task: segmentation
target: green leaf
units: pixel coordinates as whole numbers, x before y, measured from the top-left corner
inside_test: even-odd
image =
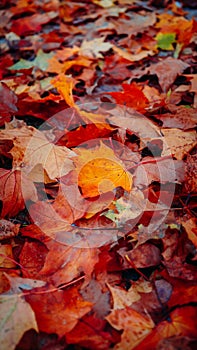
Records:
[[[47,71],[49,59],[50,60],[54,55],[53,53],[45,53],[40,49],[37,54],[36,58],[32,61],[21,59],[16,63],[8,68],[11,70],[15,70],[28,69],[33,67],[37,67],[41,70],[43,71]]]
[[[172,44],[176,42],[176,34],[174,33],[158,33],[156,37],[157,43],[157,47],[163,50],[173,50],[174,48]]]

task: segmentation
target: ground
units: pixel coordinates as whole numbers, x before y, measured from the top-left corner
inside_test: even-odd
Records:
[[[197,96],[195,59],[196,29],[196,2],[107,0],[65,1],[3,0],[0,6],[1,53],[0,70],[1,79],[0,88],[0,216],[0,337],[2,350],[81,350],[86,349],[103,350],[196,349],[197,309],[197,262],[196,195],[197,184],[196,147],[196,118]]]

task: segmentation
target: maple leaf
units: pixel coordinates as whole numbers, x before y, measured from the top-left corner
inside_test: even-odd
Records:
[[[189,239],[192,241],[196,248],[197,248],[197,233],[196,222],[195,218],[190,218],[190,219],[184,222],[183,220],[182,225],[185,229],[187,233]]]
[[[50,179],[54,179],[58,177],[62,176],[66,174],[73,169],[72,161],[69,158],[75,155],[75,153],[67,148],[63,146],[57,146],[52,143],[48,141],[43,132],[40,131],[33,127],[23,126],[20,128],[6,129],[0,131],[0,138],[4,140],[12,140],[14,145],[10,152],[13,157],[13,167],[21,167],[23,172],[29,176],[30,172],[32,181],[34,179],[33,170],[36,165],[41,164],[46,171]],[[43,181],[43,172],[41,172],[40,177],[40,181]],[[36,182],[38,178],[36,173]]]
[[[197,316],[197,308],[190,306],[185,306],[187,307],[179,308],[175,309],[170,315],[170,319],[162,322],[156,326],[153,330],[139,345],[135,347],[135,350],[147,350],[147,343],[150,348],[156,348],[156,347],[161,339],[165,339],[176,335],[190,336],[196,338]]]
[[[0,101],[1,99],[0,112],[1,115],[0,120],[0,125],[4,125],[4,121],[8,121],[9,119],[6,117],[10,117],[10,116],[15,114],[17,111],[18,110],[16,106],[17,100],[18,100],[16,95],[4,82],[0,83]]]
[[[0,323],[1,321],[0,337],[1,345],[2,349],[7,349],[14,350],[19,341],[25,332],[30,329],[34,329],[38,332],[38,328],[34,313],[30,305],[26,302],[21,294],[21,289],[31,289],[35,287],[41,287],[46,283],[42,281],[36,281],[34,280],[15,277],[11,277],[6,275],[9,281],[11,286],[11,290],[7,293],[0,296]]]
[[[166,113],[157,115],[157,118],[163,122],[162,127],[167,128],[179,128],[185,130],[195,128],[196,124],[196,116],[197,110],[192,108],[187,108],[183,106],[168,105],[168,109],[170,110],[170,113]]]
[[[146,184],[150,184],[154,181],[157,181],[161,183],[174,182],[182,182],[184,179],[184,165],[183,161],[179,160],[166,159],[158,158],[145,157],[142,163],[138,165],[134,173],[134,186],[137,186]]]
[[[133,82],[133,83],[129,85],[127,84],[122,84],[122,86],[124,90],[123,92],[110,92],[109,94],[115,99],[118,104],[125,105],[134,109],[135,109],[140,112],[143,113],[148,104],[148,100],[144,94],[143,94],[142,90],[137,84]]]
[[[131,108],[123,107],[119,105],[111,110],[110,109],[110,114],[107,118],[110,124],[115,125],[116,125],[124,130],[128,129],[130,131],[142,138],[143,142],[145,143],[151,139],[161,137],[161,133],[160,129],[151,122],[141,114]]]
[[[193,131],[184,131],[174,128],[168,129],[163,128],[162,131],[164,135],[166,143],[165,142],[164,148],[161,155],[164,156],[170,151],[172,155],[178,159],[178,160],[182,160],[185,154],[186,155],[192,148],[194,148],[197,143],[196,138],[196,132],[192,130]]]
[[[95,315],[85,315],[80,322],[76,325],[74,329],[66,334],[66,340],[68,344],[77,344],[88,349],[108,350],[110,348],[110,344],[115,341],[114,340],[114,335],[109,333],[105,331],[106,321],[96,317]]]
[[[149,73],[152,74],[156,74],[158,77],[160,86],[164,92],[167,92],[171,85],[172,85],[178,74],[182,73],[185,69],[189,67],[187,63],[182,61],[182,60],[170,57],[166,57],[168,58],[163,59],[159,62],[155,64],[152,64],[148,69]]]
[[[128,50],[122,49],[114,45],[113,46],[113,51],[117,53],[119,56],[132,62],[136,62],[141,60],[146,57],[150,55],[150,56],[154,55],[154,51],[152,50],[142,50],[141,52],[134,54],[130,53]]]
[[[1,269],[5,268],[9,269],[16,268],[16,264],[14,263],[14,259],[12,250],[12,246],[10,244],[6,244],[2,245],[0,243],[0,267]]]
[[[124,165],[115,155],[112,149],[108,147],[101,142],[99,148],[87,150],[88,149],[77,149],[76,152],[79,155],[75,161],[76,168],[78,175],[78,185],[81,189],[84,196],[87,197],[94,197],[103,193],[110,191],[119,186],[122,186],[126,191],[130,191],[132,184],[132,178],[130,174],[124,169]]]
[[[21,59],[16,63],[8,68],[11,70],[20,70],[27,69],[35,67],[37,67],[42,70],[45,71],[46,71],[49,65],[49,61],[53,56],[55,54],[51,53],[47,53],[47,54],[42,51],[42,49],[39,49],[37,53],[36,58],[32,61]]]
[[[25,242],[25,243],[20,253],[20,255],[19,259],[20,263],[23,267],[23,277],[34,278],[39,278],[39,272],[42,268],[44,264],[46,256],[47,256],[48,250],[45,245],[40,242],[34,241],[36,242]]]
[[[159,19],[158,23],[156,23],[155,27],[157,28],[161,28],[161,32],[164,33],[176,33],[179,44],[180,43],[184,45],[188,44],[192,36],[192,34],[195,29],[195,24],[193,19],[189,20],[181,16],[175,16],[168,13],[163,13],[158,15],[158,19]]]
[[[19,35],[23,35],[31,33],[39,32],[41,29],[41,25],[47,23],[53,19],[57,16],[57,13],[54,11],[49,11],[46,13],[38,13],[31,16],[29,16],[25,18],[20,19],[22,18],[17,19],[12,22],[12,26],[11,30],[15,33]]]
[[[65,100],[68,105],[76,110],[83,119],[85,122],[86,120],[89,125],[89,122],[94,123],[92,124],[97,123],[102,125],[106,123],[105,118],[102,114],[98,114],[90,112],[91,111],[84,110],[79,106],[75,103],[72,91],[75,84],[75,80],[73,78],[67,77],[63,74],[59,74],[56,78],[51,81],[51,82],[57,89],[60,94]]]
[[[115,19],[110,20],[112,21],[110,22],[114,24],[115,29],[118,34],[128,33],[131,35],[137,35],[138,33],[142,33],[149,29],[147,28],[151,26],[154,24],[156,20],[156,16],[154,12],[145,12],[142,14],[144,15],[133,12],[131,12],[128,18],[128,19],[120,17],[118,21]]]
[[[50,292],[50,288],[54,289],[53,285],[49,285],[46,289],[45,287],[36,289],[37,294],[31,294],[26,296],[26,299],[34,311],[39,329],[41,331],[51,333],[57,333],[60,337],[64,335],[75,327],[79,319],[91,310],[92,306],[92,303],[83,300],[80,294],[79,295],[78,287],[73,287],[69,289],[64,291],[60,290]],[[43,291],[45,294],[43,299]],[[39,291],[41,292],[39,295]]]
[[[34,313],[31,308],[29,304],[22,299],[16,295],[17,296],[11,295],[12,296],[0,295],[0,318],[1,324],[0,337],[1,345],[2,349],[7,349],[14,350],[17,344],[25,332],[30,329],[34,328],[37,332],[38,329]]]
[[[159,32],[156,36],[157,43],[157,47],[164,50],[173,50],[174,48],[172,44],[176,42],[176,38],[175,40],[176,34],[174,33],[161,33]]]
[[[83,41],[81,46],[79,52],[82,56],[85,56],[93,59],[98,58],[103,58],[103,56],[101,53],[101,52],[105,52],[112,48],[112,44],[108,42],[104,42],[105,38],[106,37],[102,37],[100,38],[96,38],[90,41],[86,41],[86,40]]]
[[[7,217],[11,217],[17,215],[20,210],[24,209],[25,205],[25,200],[31,200],[36,202],[38,198],[36,189],[34,185],[25,175],[21,176],[21,171],[17,170],[13,171],[12,170],[0,169],[1,188],[0,189],[0,199],[2,202],[2,207],[1,216],[2,218]],[[22,182],[25,189],[25,193],[23,193],[22,186]]]
[[[131,287],[126,291],[126,290],[120,287],[113,287],[109,284],[107,284],[108,287],[112,295],[113,301],[113,306],[114,310],[125,309],[123,308],[128,307],[130,306],[137,301],[141,300],[141,294],[139,293],[149,293],[152,291],[152,287],[150,282],[144,281],[139,281],[134,283],[133,283]]]
[[[120,349],[129,350],[134,349],[151,331],[154,326],[154,324],[150,316],[144,316],[139,313],[133,309],[129,307],[125,307],[124,309],[119,309],[117,310],[113,309],[111,313],[106,317],[107,321],[117,330],[123,330],[121,337],[121,341],[115,345],[114,349],[117,350],[122,350]]]

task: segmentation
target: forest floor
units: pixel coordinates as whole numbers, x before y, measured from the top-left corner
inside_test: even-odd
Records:
[[[2,0],[0,7],[0,77],[0,184],[0,341],[2,350],[80,350],[84,349],[105,350],[162,350],[197,349],[197,255],[196,198],[197,182],[196,127],[197,95],[196,58],[197,28],[195,2],[119,0],[64,1],[56,0]]]

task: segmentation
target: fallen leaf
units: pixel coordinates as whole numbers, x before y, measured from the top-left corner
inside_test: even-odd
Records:
[[[1,214],[1,218],[10,217],[17,215],[20,210],[24,209],[25,205],[25,200],[31,200],[36,202],[38,197],[37,196],[37,192],[35,187],[33,183],[25,176],[21,176],[21,171],[17,170],[13,171],[12,170],[0,169],[1,188],[0,189],[0,199],[3,203]],[[25,194],[22,190],[22,185],[21,183],[23,179],[23,185],[25,189]]]
[[[179,59],[174,58],[170,57],[166,57],[168,58],[163,59],[159,62],[155,64],[152,64],[148,69],[149,73],[152,74],[156,74],[159,80],[159,83],[161,87],[164,92],[167,92],[175,80],[178,74],[182,73],[185,69],[189,67],[189,65],[181,60]]]
[[[119,56],[132,62],[136,62],[141,60],[149,56],[153,56],[154,55],[154,51],[152,50],[142,50],[141,52],[134,54],[129,52],[128,50],[122,49],[114,45],[113,46],[113,51],[117,53]]]
[[[140,283],[136,282],[137,283],[133,283],[131,287],[127,290],[124,289],[120,287],[112,287],[111,285],[107,284],[108,287],[112,295],[113,301],[113,309],[116,310],[123,309],[130,306],[137,301],[144,297],[142,296],[141,296],[140,292],[145,293],[149,293],[152,291],[152,287],[150,282],[144,281]]]
[[[185,180],[184,185],[186,189],[189,193],[197,191],[197,155],[195,154],[189,155],[191,154],[187,154],[186,162],[185,167]]]
[[[135,249],[128,251],[123,248],[119,248],[118,252],[122,257],[124,259],[123,266],[125,269],[130,268],[132,268],[132,261],[136,267],[139,268],[144,268],[146,267],[159,265],[161,261],[161,253],[159,249],[159,248],[152,244],[148,243],[143,243],[145,244],[138,245]],[[124,257],[127,255],[131,261],[131,263]]]
[[[70,158],[71,157],[75,156],[75,153],[69,149],[63,146],[58,146],[48,141],[43,132],[36,129],[33,127],[23,126],[20,128],[6,129],[0,131],[0,138],[4,140],[12,140],[14,145],[10,152],[13,157],[13,166],[22,168],[22,172],[28,176],[32,171],[36,165],[41,164],[46,171],[50,179],[54,179],[62,176],[66,174],[73,169],[73,164]],[[40,182],[44,181],[44,174],[45,173],[41,172],[40,177]],[[33,174],[30,178],[33,180]],[[38,175],[36,173],[36,181]]]
[[[90,41],[85,40],[83,41],[79,51],[81,55],[86,57],[94,59],[97,58],[103,58],[103,56],[101,52],[105,52],[112,48],[112,44],[108,42],[104,42],[105,38],[103,37],[99,38],[96,38]]]
[[[197,249],[197,231],[196,222],[195,218],[191,218],[186,221],[184,221],[183,220],[182,225],[185,229],[187,233],[188,237],[192,242],[195,246]]]
[[[130,191],[132,184],[132,178],[130,174],[124,169],[124,165],[121,160],[116,157],[112,149],[106,146],[104,143],[100,142],[100,146],[94,149],[77,148],[76,152],[78,156],[74,161],[78,175],[78,186],[80,187],[84,197],[94,197],[106,192],[111,191],[118,186],[122,186],[126,191]]]
[[[48,250],[45,245],[38,241],[34,241],[36,242],[25,242],[25,243],[20,253],[19,260],[24,269],[23,272],[23,277],[33,278],[35,279],[39,279],[39,272],[42,268],[44,264],[48,251]]]
[[[157,43],[157,47],[164,50],[173,50],[174,48],[172,44],[176,42],[176,34],[174,33],[163,33],[159,32],[156,36]]]
[[[167,107],[169,108],[171,113],[166,113],[157,115],[157,118],[163,122],[162,127],[167,128],[179,128],[185,130],[191,129],[196,127],[197,120],[196,117],[196,113],[197,113],[196,109],[187,108],[183,106],[177,106],[171,105]]]
[[[122,350],[120,349],[129,350],[134,349],[138,344],[142,342],[145,337],[149,334],[154,326],[154,324],[150,316],[146,316],[142,315],[133,309],[126,306],[124,309],[113,310],[106,318],[109,323],[117,330],[122,330],[123,332],[121,336],[121,341],[113,347],[116,350]]]
[[[16,104],[17,106],[17,100],[18,100],[17,96],[4,82],[0,83],[0,98],[1,102],[0,109],[1,118],[0,121],[2,126],[3,124],[3,120],[8,120],[5,118],[13,115],[18,111]]]
[[[11,70],[18,70],[29,69],[35,67],[36,67],[44,71],[47,71],[47,67],[48,69],[50,59],[53,57],[53,53],[44,53],[41,48],[40,50],[38,50],[36,58],[32,61],[26,60],[22,58],[18,62],[8,68]]]
[[[3,269],[9,269],[16,268],[16,264],[15,264],[13,255],[12,246],[10,244],[6,244],[2,245],[0,243],[0,268]]]
[[[191,306],[185,306],[187,307],[178,308],[173,311],[172,312],[169,317],[169,320],[166,320],[157,325],[153,330],[139,345],[135,347],[135,350],[147,350],[147,343],[150,348],[156,348],[161,339],[165,339],[174,336],[180,335],[185,336],[196,337],[197,317],[197,311],[195,307]]]
[[[151,182],[157,181],[163,184],[169,182],[175,183],[178,182],[183,182],[185,173],[184,169],[184,165],[183,161],[179,160],[174,160],[169,157],[169,159],[164,159],[156,157],[155,158],[149,157],[144,157],[142,164],[138,165],[134,173],[134,186],[142,186],[151,184]]]
[[[151,139],[161,137],[161,134],[160,129],[151,122],[141,114],[132,109],[128,108],[126,107],[128,106],[122,106],[118,105],[110,111],[110,115],[107,118],[110,124],[115,125],[122,129],[126,131],[127,129],[133,133],[141,138],[142,138],[143,142],[145,143]]]
[[[57,333],[60,337],[64,336],[67,332],[71,331],[76,325],[78,321],[82,317],[91,310],[92,306],[91,302],[84,301],[78,291],[78,287],[73,287],[69,289],[64,291],[60,290],[50,292],[50,288],[54,290],[54,285],[50,285],[46,288],[44,287],[36,289],[38,293],[34,294],[26,295],[26,300],[34,311],[39,329],[44,332],[53,333]],[[43,292],[39,294],[39,291]],[[44,290],[45,292],[43,297]]]
[[[170,153],[179,160],[182,160],[186,154],[192,150],[195,146],[197,142],[196,139],[196,132],[192,130],[193,131],[183,131],[179,129],[174,128],[168,129],[163,128],[162,130],[165,140],[164,150],[163,150],[161,155],[164,156]]]
[[[142,113],[145,112],[145,109],[148,105],[148,100],[142,91],[142,88],[139,86],[134,82],[129,85],[127,84],[122,84],[122,86],[124,90],[123,92],[110,92],[110,95],[115,99],[118,104],[132,108]]]
[[[19,233],[20,224],[15,224],[12,222],[8,220],[1,219],[0,222],[0,240],[2,240],[14,237]]]
[[[51,12],[43,13],[37,13],[31,16],[26,17],[22,18],[16,19],[12,22],[12,26],[11,30],[15,33],[19,35],[24,35],[32,33],[39,32],[41,29],[41,25],[49,22],[57,16],[57,13],[54,11],[49,11]]]
[[[105,320],[102,320],[98,318],[94,315],[85,315],[72,331],[66,334],[66,340],[68,344],[76,344],[82,347],[89,349],[108,350],[110,346],[111,343],[114,342],[114,334],[111,334],[105,330],[106,322]]]
[[[37,323],[35,317],[35,315],[30,305],[21,297],[17,295],[5,295],[0,295],[0,318],[1,324],[0,337],[1,345],[2,349],[7,349],[14,350],[19,341],[25,332],[31,329],[38,331]]]

